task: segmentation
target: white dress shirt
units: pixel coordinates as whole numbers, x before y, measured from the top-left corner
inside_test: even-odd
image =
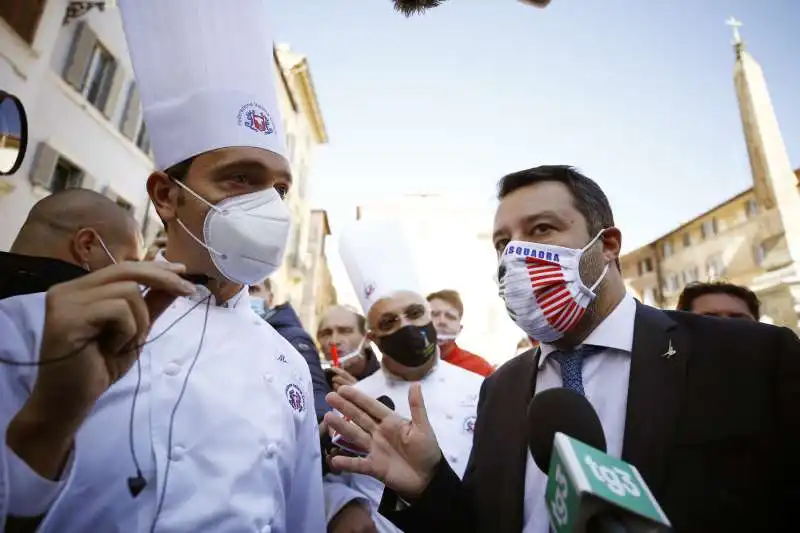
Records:
[[[137,474],[129,447],[131,407],[137,382],[137,365],[102,395],[76,436],[74,453],[59,483],[40,478],[5,445],[0,448],[0,530],[7,515],[32,516],[47,513],[38,530],[42,533],[148,533],[158,514],[156,532],[270,533],[317,533],[325,531],[319,440],[310,375],[307,364],[294,348],[251,310],[246,290],[219,307],[204,287],[193,296],[179,299],[156,321],[140,357],[141,379],[133,421],[134,449],[147,485],[135,499],[131,496],[126,481]],[[0,357],[20,361],[38,361],[44,318],[44,293],[0,300]],[[37,367],[0,365],[0,427],[3,431],[29,396],[36,379]],[[198,355],[207,308],[207,326]],[[174,408],[175,414],[171,437],[169,426]],[[156,512],[163,491],[163,508]],[[175,407],[185,383],[185,393]]]
[[[478,399],[483,379],[480,375],[440,360],[431,372],[420,381],[428,415],[444,457],[458,476],[463,476],[471,451]],[[393,533],[401,531],[387,519],[377,512],[383,492],[384,486],[381,482],[369,476],[357,474],[326,475],[325,485],[326,513],[329,521],[350,501],[359,500],[368,506],[379,533]],[[355,387],[374,398],[385,395],[391,398],[399,415],[410,419],[410,408],[408,402],[408,393],[412,383],[395,377],[382,367],[379,371],[359,382]]]
[[[586,396],[598,414],[605,434],[608,454],[617,458],[621,456],[625,424],[630,366],[636,308],[635,300],[626,294],[624,298],[602,323],[583,341],[587,344],[605,347],[606,349],[586,359],[583,366],[583,383]],[[549,533],[549,521],[545,501],[546,475],[539,471],[529,451],[526,465],[523,533]],[[559,364],[548,356],[557,349],[551,345],[542,344],[536,384],[536,394],[547,389],[563,386]]]

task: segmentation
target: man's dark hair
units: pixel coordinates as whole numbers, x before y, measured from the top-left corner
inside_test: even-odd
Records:
[[[164,171],[166,175],[178,181],[184,182],[189,172],[191,166],[194,160],[194,157],[191,157],[173,165]]]
[[[698,282],[687,285],[682,292],[678,300],[677,309],[681,311],[692,312],[693,302],[699,297],[710,294],[724,294],[738,299],[744,302],[750,312],[756,320],[760,320],[760,301],[754,292],[745,287],[725,282]]]
[[[613,214],[608,198],[596,182],[581,173],[572,166],[564,165],[543,165],[509,174],[500,179],[497,188],[497,199],[501,200],[518,189],[542,182],[553,181],[563,183],[571,192],[576,209],[582,214],[586,221],[588,234],[593,237],[603,229],[615,226]],[[620,269],[619,259],[616,259],[617,268]]]
[[[552,181],[563,183],[570,191],[574,199],[576,209],[583,215],[587,222],[588,233],[593,237],[603,229],[614,226],[613,213],[608,200],[601,188],[593,180],[582,174],[573,167],[566,165],[544,165],[512,173],[505,176],[499,180],[497,198],[501,200],[518,189],[541,182]]]

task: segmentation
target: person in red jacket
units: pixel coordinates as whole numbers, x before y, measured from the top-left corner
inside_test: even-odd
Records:
[[[429,294],[427,299],[431,306],[431,313],[441,351],[442,360],[484,376],[488,376],[495,368],[483,358],[459,347],[455,341],[457,336],[463,328],[461,321],[463,317],[463,303],[458,291],[446,289]]]

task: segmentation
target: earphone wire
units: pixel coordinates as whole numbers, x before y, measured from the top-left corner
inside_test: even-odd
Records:
[[[135,449],[134,436],[134,422],[136,406],[139,392],[141,387],[142,373],[140,354],[136,359],[137,371],[137,379],[131,404],[129,420],[129,448],[131,456],[136,472],[136,478],[140,479],[144,481],[144,479]],[[196,303],[180,316],[161,332],[144,343],[140,348],[159,339],[175,326],[179,322],[199,306],[206,302],[210,302],[211,295]],[[206,314],[209,312],[207,308]]]
[[[171,412],[168,426],[167,447],[167,459],[165,467],[163,484],[152,525],[150,529],[150,533],[154,533],[165,499],[170,467],[172,460],[172,443],[175,418],[178,409],[186,391],[189,379],[198,360],[203,347],[208,321],[210,306],[210,298],[208,296],[200,341],[196,352],[188,369],[181,388],[180,392]]]

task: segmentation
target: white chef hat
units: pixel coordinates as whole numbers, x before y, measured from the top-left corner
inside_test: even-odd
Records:
[[[421,294],[421,288],[415,267],[411,249],[400,225],[393,221],[388,220],[360,220],[345,228],[339,238],[339,253],[349,278],[358,297],[365,315],[377,301],[398,291],[411,291]]]
[[[273,69],[273,40],[269,27],[267,0],[118,0],[131,60],[157,168],[164,170],[193,156],[219,148],[236,146],[259,147],[284,156],[283,126],[278,107]]]

